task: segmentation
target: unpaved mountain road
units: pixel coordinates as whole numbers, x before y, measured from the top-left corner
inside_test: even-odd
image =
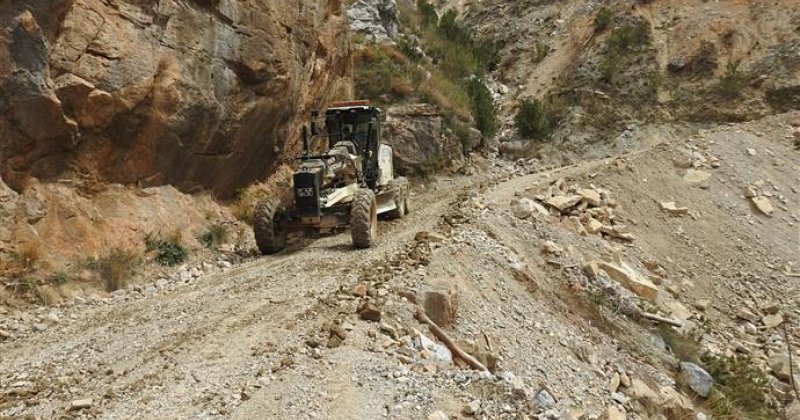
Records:
[[[320,298],[356,282],[361,269],[376,261],[380,261],[413,239],[416,232],[433,227],[455,196],[470,185],[475,179],[440,179],[415,197],[411,214],[401,221],[381,222],[378,247],[362,251],[352,250],[347,232],[318,239],[280,254],[245,263],[225,273],[206,276],[168,291],[145,296],[134,293],[100,306],[77,306],[61,311],[60,321],[43,332],[0,343],[0,414],[34,414],[43,418],[88,414],[105,418],[202,417],[209,415],[231,415],[240,403],[262,385],[273,361],[270,357],[303,347],[303,334],[315,324],[307,320]],[[249,416],[280,415],[281,401],[255,402]],[[93,399],[92,408],[80,411],[67,411],[72,400]],[[347,381],[349,376],[344,372],[331,377],[331,382]]]

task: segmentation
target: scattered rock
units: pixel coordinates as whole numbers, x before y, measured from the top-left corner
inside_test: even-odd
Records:
[[[12,336],[10,332],[0,329],[0,340],[5,340],[11,338]]]
[[[614,372],[614,373],[611,378],[609,385],[608,390],[613,393],[617,391],[619,389],[620,383],[620,376],[618,372]]]
[[[585,268],[586,273],[598,273],[601,271],[605,272],[611,279],[619,283],[627,289],[648,300],[655,301],[658,295],[658,288],[652,282],[641,275],[632,268],[623,262],[618,265],[613,264],[602,261],[591,261]]]
[[[361,319],[374,322],[379,322],[381,319],[381,313],[380,309],[374,304],[370,302],[366,302],[360,306],[358,310],[358,314]]]
[[[546,200],[545,203],[558,210],[562,212],[578,204],[582,200],[582,196],[578,195],[572,195],[568,196],[562,195],[557,195]]]
[[[590,217],[586,223],[585,222],[584,226],[588,234],[596,234],[600,232],[603,228],[604,225],[601,222],[596,219],[592,217]]]
[[[756,188],[753,186],[747,186],[744,191],[744,194],[746,198],[753,198],[757,196],[758,194]]]
[[[73,400],[70,404],[69,410],[77,410],[84,409],[92,407],[93,403],[93,399],[80,399],[78,400]]]
[[[606,407],[606,409],[601,416],[599,420],[624,420],[626,419],[625,415],[619,409],[614,406]]]
[[[464,407],[462,411],[465,415],[472,416],[480,413],[480,400],[473,400],[464,406]]]
[[[43,332],[47,330],[47,325],[42,323],[34,323],[32,327],[35,332]]]
[[[441,327],[445,328],[451,326],[456,320],[458,309],[458,292],[457,287],[452,286],[444,290],[430,290],[423,293],[422,305],[429,318]]]
[[[702,170],[688,169],[686,173],[683,178],[686,182],[693,184],[698,184],[708,180],[711,176],[711,174]]]
[[[514,216],[520,219],[525,219],[529,217],[533,214],[534,210],[534,201],[526,198],[522,198],[520,199],[515,199],[511,201],[510,208],[511,211]]]
[[[764,304],[763,304],[760,309],[762,313],[769,314],[776,314],[779,312],[780,308],[780,304],[776,302],[768,302]]]
[[[699,366],[695,364],[687,362],[683,362],[680,364],[681,368],[681,376],[686,382],[692,390],[702,397],[708,397],[714,382],[714,381],[710,374]]]
[[[784,353],[782,354],[776,354],[769,358],[769,366],[772,373],[779,379],[785,381],[790,381],[792,371],[790,361],[788,354]],[[794,369],[795,373],[800,372],[800,369]]]
[[[676,202],[661,202],[660,205],[662,210],[672,216],[679,216],[683,215],[688,214],[689,209],[686,207],[677,207]]]
[[[774,211],[774,208],[769,198],[762,196],[752,197],[751,200],[759,211],[765,215],[771,216]]]
[[[759,317],[749,310],[745,308],[740,308],[736,313],[737,318],[752,322],[757,322]]]
[[[437,410],[437,411],[432,412],[427,418],[429,420],[449,420],[449,416],[442,411]]]
[[[542,244],[541,248],[542,252],[547,254],[560,255],[563,251],[563,249],[551,241],[546,241]]]
[[[775,314],[767,315],[762,318],[762,322],[766,328],[773,328],[777,327],[784,322],[783,316],[779,313]]]
[[[352,291],[353,295],[363,298],[367,296],[368,289],[367,285],[363,284],[359,284],[355,286],[354,287]]]
[[[591,189],[580,189],[576,192],[581,196],[582,201],[593,207],[597,207],[601,205],[601,198],[600,193],[595,190]]]
[[[546,410],[553,408],[556,404],[556,401],[548,391],[543,389],[536,394],[535,398],[538,405],[542,408]]]

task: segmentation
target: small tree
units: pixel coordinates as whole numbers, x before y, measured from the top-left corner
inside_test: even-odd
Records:
[[[544,104],[537,100],[525,100],[519,110],[515,118],[515,123],[521,135],[525,137],[538,139],[543,138],[549,135],[551,130],[551,117],[549,112]]]
[[[471,100],[473,116],[477,127],[485,137],[491,137],[497,132],[497,111],[490,91],[480,79],[476,78],[472,78],[467,87],[468,94]]]
[[[741,94],[745,86],[746,80],[746,76],[739,71],[738,67],[738,63],[732,63],[727,65],[726,73],[720,79],[719,89],[723,97],[730,99],[738,98]]]

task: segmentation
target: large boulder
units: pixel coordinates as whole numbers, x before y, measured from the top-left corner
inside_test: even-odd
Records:
[[[365,35],[375,41],[387,41],[398,35],[399,17],[397,7],[395,0],[358,0],[347,7],[347,15],[350,20],[351,29],[355,32]]]
[[[453,168],[463,164],[464,155],[463,147],[457,138],[445,132],[442,117],[433,105],[426,104],[415,104],[392,107],[386,110],[386,119],[384,133],[384,141],[392,146],[395,154],[395,168],[404,175],[426,175],[445,168]]]
[[[340,0],[305,2],[278,0],[255,2],[236,0],[157,0],[32,0],[5,4],[0,10],[0,155],[0,174],[9,186],[20,192],[29,176],[46,181],[80,174],[104,182],[119,182],[148,186],[172,184],[187,192],[204,188],[224,197],[266,175],[286,157],[298,151],[300,127],[311,109],[321,107],[329,100],[351,96],[348,20]]]

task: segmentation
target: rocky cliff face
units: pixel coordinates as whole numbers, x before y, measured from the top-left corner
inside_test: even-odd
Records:
[[[335,97],[349,97],[350,67],[347,21],[340,0],[247,2],[234,0],[33,0],[22,2],[3,2],[0,16],[0,176],[15,190],[21,190],[31,176],[46,181],[72,177],[103,182],[134,183],[143,186],[173,184],[185,191],[208,189],[221,196],[231,195],[236,189],[264,176],[298,145],[299,126],[310,110]]]

